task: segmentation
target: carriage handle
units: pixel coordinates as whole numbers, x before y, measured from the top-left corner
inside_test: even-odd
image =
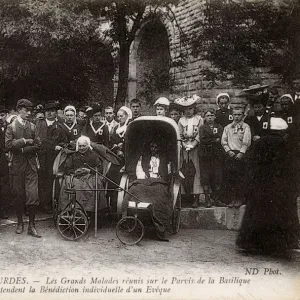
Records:
[[[85,163],[83,164],[89,168],[94,171],[94,172],[115,185],[119,187],[118,188],[122,191],[123,191],[128,194],[132,197],[136,199],[139,202],[137,203],[141,202],[139,198],[134,195],[127,190],[124,189],[115,182],[99,172],[99,171],[92,167],[87,163]]]

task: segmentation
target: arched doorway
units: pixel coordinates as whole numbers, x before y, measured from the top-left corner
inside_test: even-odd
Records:
[[[139,42],[136,51],[136,95],[140,100],[146,104],[153,104],[156,98],[163,95],[168,97],[170,92],[170,78],[169,74],[170,66],[170,55],[168,34],[165,27],[160,20],[151,20],[143,27],[139,34]]]

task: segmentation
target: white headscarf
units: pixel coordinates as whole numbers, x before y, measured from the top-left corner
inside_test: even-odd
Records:
[[[123,137],[127,129],[127,125],[130,119],[132,119],[132,113],[131,109],[125,106],[122,106],[119,110],[119,111],[121,110],[125,111],[125,112],[127,115],[128,116],[125,122],[122,126],[120,124],[119,126],[116,130],[116,133],[121,137]]]
[[[90,138],[86,136],[83,135],[81,136],[77,139],[76,146],[76,152],[78,152],[79,147],[79,143],[86,143],[91,150],[92,150]]]
[[[70,105],[69,105],[65,107],[64,110],[64,114],[65,116],[66,112],[70,110],[74,112],[76,116],[77,111],[76,113],[76,108],[74,106]]]
[[[280,99],[281,100],[283,98],[289,98],[294,105],[294,100],[292,96],[289,94],[285,94],[281,96]]]
[[[230,97],[228,93],[219,93],[216,98],[216,103],[218,106],[219,98],[223,97],[227,97],[228,99],[228,101],[230,101]]]

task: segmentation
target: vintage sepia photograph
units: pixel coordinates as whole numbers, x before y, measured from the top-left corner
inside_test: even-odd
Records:
[[[300,0],[0,0],[0,298],[4,300],[42,299],[103,300],[148,300],[300,300]]]

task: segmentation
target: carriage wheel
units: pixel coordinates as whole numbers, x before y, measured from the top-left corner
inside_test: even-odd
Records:
[[[175,234],[179,232],[181,217],[181,196],[180,192],[179,192],[175,206],[173,210],[172,217],[172,223],[173,233]]]
[[[57,186],[56,188],[57,183],[55,178],[53,182],[52,197],[52,207],[53,221],[55,226],[57,225],[58,211],[58,200],[56,196],[56,192]]]
[[[81,209],[75,208],[74,209],[66,211],[64,211],[60,214],[58,216],[57,223],[57,227],[59,232],[65,239],[70,240],[76,240],[80,238],[85,235],[88,229],[89,223],[88,219],[86,215]]]
[[[134,245],[138,243],[142,240],[145,231],[143,223],[136,217],[130,217],[125,217],[120,220],[117,224],[116,229],[116,234],[118,238],[123,244],[128,245]]]

